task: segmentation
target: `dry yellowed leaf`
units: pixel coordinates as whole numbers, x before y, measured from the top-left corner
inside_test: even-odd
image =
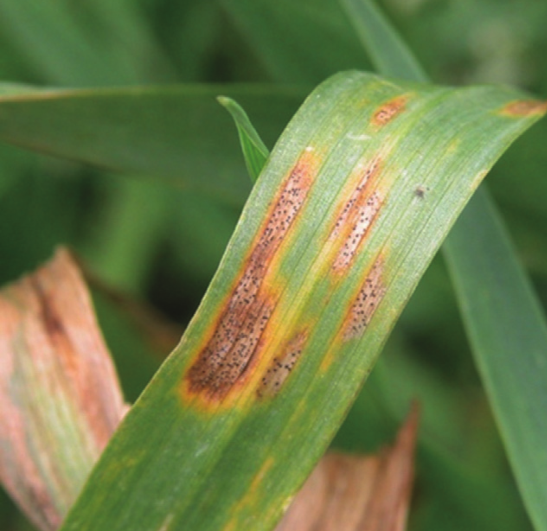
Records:
[[[6,489],[36,526],[43,531],[55,531],[76,498],[90,471],[126,411],[116,373],[95,318],[89,294],[75,262],[66,250],[60,248],[51,262],[15,283],[0,291],[0,455],[0,479]]]
[[[381,450],[377,455],[355,456],[329,452],[321,461],[294,500],[276,531],[404,531],[411,496],[414,471],[414,451],[418,420],[418,408],[414,407],[392,446]]]

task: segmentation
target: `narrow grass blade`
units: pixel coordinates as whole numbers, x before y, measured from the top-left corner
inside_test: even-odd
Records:
[[[66,531],[135,531],[191,529],[197,531],[253,529],[271,530],[329,443],[377,357],[388,334],[422,274],[472,192],[501,153],[537,116],[514,116],[506,111],[527,96],[504,88],[477,87],[458,90],[391,82],[366,73],[348,72],[329,79],[310,95],[278,142],[250,196],[218,272],[178,347],[163,365],[114,436],[62,528]]]
[[[14,88],[9,86],[9,95],[0,96],[0,140],[50,154],[84,162],[115,170],[164,177],[183,186],[219,197],[229,202],[243,204],[252,185],[243,177],[244,168],[229,118],[219,106],[215,98],[220,92],[236,99],[250,112],[266,143],[273,144],[304,98],[302,90],[269,86],[185,85],[156,88],[37,91],[31,94],[26,86],[21,94],[14,94]]]
[[[531,516],[538,529],[547,529],[547,418],[545,414],[545,403],[547,399],[547,327],[541,307],[510,243],[501,219],[486,194],[477,193],[466,208],[467,215],[460,217],[446,249],[447,260],[455,285],[466,327],[486,389],[490,397],[517,481]],[[484,251],[488,241],[488,252]]]
[[[220,0],[221,4],[247,41],[249,46],[274,79],[279,82],[303,84],[312,87],[337,72],[352,68],[365,69],[369,66],[365,57],[362,53],[359,41],[352,33],[350,24],[340,6],[333,0],[300,0],[296,3],[292,0]]]
[[[415,57],[398,34],[391,26],[380,10],[376,6],[372,0],[339,0],[345,8],[348,15],[371,60],[379,72],[386,76],[422,82],[428,82],[428,77]]]
[[[544,315],[511,243],[502,221],[484,186],[461,215],[461,219],[451,232],[444,245],[445,256],[453,277],[462,313],[475,358],[491,401],[524,502],[537,529],[547,531],[547,454],[545,447],[547,428],[543,407],[547,399],[547,367],[542,359],[547,351],[547,327]],[[374,62],[384,74],[420,81],[426,77],[411,53],[374,4],[367,0],[341,0],[355,17],[354,21]],[[528,107],[513,106],[511,114],[536,114],[539,118],[547,109],[547,104]]]
[[[72,9],[60,2],[41,4],[32,0],[6,0],[0,3],[0,29],[10,40],[45,79],[72,86],[95,85],[132,81],[129,65],[119,64],[112,55],[112,48],[108,54],[105,42],[93,42],[83,25],[79,25]]]
[[[269,155],[269,151],[256,131],[243,108],[233,99],[221,96],[216,99],[229,111],[236,124],[240,141],[248,172],[252,182],[256,181]]]
[[[61,0],[44,5],[34,0],[5,0],[0,3],[0,31],[17,52],[18,58],[33,68],[33,79],[37,75],[46,82],[74,87],[109,85],[117,86],[149,81],[152,63],[155,78],[169,75],[171,68],[152,34],[144,16],[134,2],[83,2],[76,5],[69,0]]]

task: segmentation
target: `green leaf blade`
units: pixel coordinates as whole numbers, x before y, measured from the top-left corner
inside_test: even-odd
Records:
[[[360,0],[340,0],[346,11],[362,43],[370,56],[371,60],[378,71],[387,76],[421,82],[428,82],[428,77],[415,57],[372,1]]]
[[[519,263],[501,220],[488,195],[479,190],[467,207],[469,214],[460,218],[445,247],[447,260],[481,377],[489,394],[518,484],[537,529],[544,529],[547,521],[547,483],[545,475],[547,468],[547,419],[545,415],[545,391],[547,379],[547,365],[546,360],[547,330],[543,312],[528,279]],[[489,252],[483,252],[487,243]]]
[[[215,95],[222,93],[238,99],[252,115],[265,140],[273,144],[305,96],[300,89],[267,86],[189,85],[137,88],[68,90],[34,90],[25,87],[15,95],[17,89],[9,84],[6,88],[7,95],[0,96],[0,140],[23,147],[113,170],[162,178],[181,186],[221,198],[230,203],[242,204],[248,195],[251,186],[242,173],[244,166],[241,162],[229,119],[218,105]],[[217,165],[216,160],[222,160],[221,166]]]
[[[312,93],[279,140],[251,194],[217,274],[181,342],[133,408],[107,448],[61,531],[179,529],[210,530],[271,529],[330,441],[378,355],[394,323],[426,267],[469,196],[507,145],[534,121],[535,117],[509,117],[502,110],[524,96],[514,91],[485,87],[457,90],[428,86],[398,85],[372,75],[350,72],[332,77]]]

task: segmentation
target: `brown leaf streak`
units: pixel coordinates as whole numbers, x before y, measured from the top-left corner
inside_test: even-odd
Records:
[[[376,126],[383,126],[391,121],[404,110],[408,99],[406,96],[398,96],[380,106],[374,114],[372,118],[372,124]]]
[[[58,529],[68,509],[72,504],[84,478],[59,458],[67,441],[77,440],[81,443],[70,450],[73,461],[90,468],[103,450],[122,417],[125,410],[115,371],[96,322],[88,292],[75,262],[66,250],[59,249],[53,260],[36,271],[0,291],[0,430],[2,437],[0,456],[0,478],[3,485],[39,529]]]
[[[531,116],[537,114],[543,114],[547,112],[547,101],[527,100],[518,100],[509,103],[502,108],[500,114],[517,118]]]
[[[378,173],[381,162],[377,159],[368,166],[357,186],[346,203],[336,221],[329,239],[344,237],[344,241],[336,256],[332,267],[334,271],[341,272],[347,269],[353,260],[370,227],[378,214],[384,199],[378,190],[371,190],[373,179]]]
[[[352,339],[361,336],[371,319],[378,305],[385,294],[385,287],[383,283],[383,261],[381,257],[375,261],[349,310],[344,322],[343,329],[343,336],[344,340]]]
[[[301,331],[294,336],[285,346],[280,354],[274,357],[269,367],[262,378],[259,386],[257,390],[257,396],[261,397],[270,397],[277,394],[299,359],[308,337],[308,331]]]
[[[60,317],[57,314],[52,303],[40,282],[38,276],[30,276],[29,280],[38,301],[41,319],[45,329],[51,339],[66,336]]]
[[[231,293],[206,345],[201,349],[195,361],[187,373],[186,379],[190,393],[205,395],[208,399],[223,400],[234,386],[242,381],[244,377],[256,363],[260,350],[260,340],[265,330],[276,304],[276,297],[267,288],[265,280],[270,265],[304,203],[309,191],[316,166],[316,160],[311,153],[305,152],[287,177],[260,230],[238,281]]]

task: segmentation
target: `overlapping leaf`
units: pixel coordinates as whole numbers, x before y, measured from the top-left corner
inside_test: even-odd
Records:
[[[0,139],[17,145],[115,170],[163,177],[186,187],[210,193],[232,203],[242,204],[252,185],[244,175],[245,171],[230,118],[214,98],[220,94],[236,98],[245,108],[259,128],[266,144],[273,144],[304,97],[300,89],[240,86],[190,86],[156,88],[114,89],[61,91],[33,91],[26,87],[18,95],[16,87],[6,86],[6,95],[0,97]]]
[[[1,446],[0,457],[0,481],[40,530],[56,531],[86,479],[87,475],[114,431],[126,410],[112,362],[97,326],[86,287],[70,255],[61,249],[52,262],[0,292],[0,402],[3,414],[0,419]]]
[[[547,529],[547,454],[545,443],[547,436],[547,422],[542,408],[547,398],[547,365],[544,360],[547,344],[547,323],[540,304],[520,263],[499,214],[486,189],[480,189],[473,198],[445,244],[445,255],[453,277],[466,327],[480,371],[493,406],[523,498],[531,517],[538,529]],[[384,74],[398,75],[403,78],[419,81],[428,79],[414,57],[372,2],[365,0],[343,0],[373,60]],[[537,113],[542,116],[547,110],[547,101],[530,107],[514,105],[511,110],[516,113]]]

